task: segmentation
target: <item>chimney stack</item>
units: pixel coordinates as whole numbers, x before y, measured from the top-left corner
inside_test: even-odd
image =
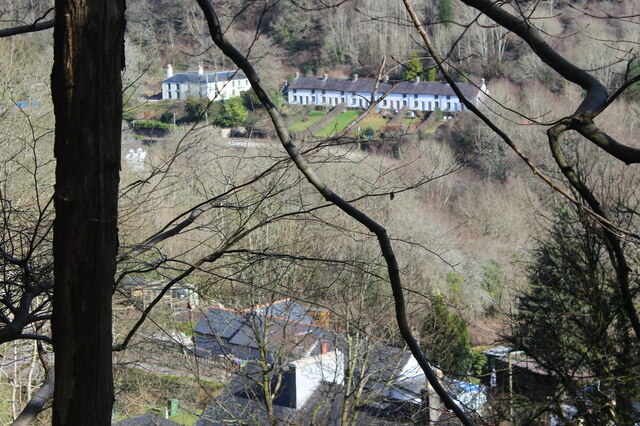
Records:
[[[322,80],[325,81],[328,79],[328,74],[326,73],[324,73]]]
[[[353,82],[356,82],[358,79],[358,74],[353,74]]]
[[[386,75],[383,77],[383,82],[386,83],[388,83],[389,77],[390,76]]]
[[[299,77],[299,72],[295,72],[295,75],[294,80],[297,80]]]
[[[420,82],[420,77],[418,76],[416,76],[415,81],[416,84]]]
[[[326,342],[321,342],[321,353],[322,355],[326,355],[329,351],[329,344]]]
[[[169,64],[168,63],[166,72],[167,78],[171,78],[174,74],[173,73],[173,69],[171,64]]]
[[[198,67],[198,75],[203,75],[204,71],[203,70],[203,66],[200,64]]]

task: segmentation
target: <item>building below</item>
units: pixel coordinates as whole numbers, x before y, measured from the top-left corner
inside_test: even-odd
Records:
[[[162,83],[162,100],[184,100],[188,97],[207,98],[210,100],[224,100],[238,96],[244,91],[249,90],[250,84],[248,80],[244,74],[235,70],[227,71],[207,71],[206,73],[200,65],[197,72],[174,73],[170,63],[167,67],[167,77]]]
[[[377,80],[369,79],[359,79],[356,73],[351,79],[329,79],[326,75],[322,78],[299,77],[297,73],[295,78],[289,85],[287,89],[287,97],[290,104],[332,106],[342,103],[351,108],[367,108],[370,103],[375,86]],[[385,80],[378,83],[376,99],[381,101],[376,105],[379,109],[423,111],[434,111],[438,109],[445,111],[460,111],[466,109],[449,84],[445,82],[422,82],[419,77],[414,81],[405,81],[392,84]],[[468,83],[458,83],[458,86],[466,98],[476,103],[487,90],[483,79],[480,88]],[[385,98],[381,99],[388,92]]]

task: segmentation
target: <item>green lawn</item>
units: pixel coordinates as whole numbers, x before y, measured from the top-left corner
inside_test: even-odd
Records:
[[[329,137],[343,130],[347,127],[347,125],[357,118],[361,112],[354,110],[347,110],[341,114],[335,119],[330,122],[321,130],[314,135],[318,137]]]
[[[381,114],[371,114],[365,118],[360,122],[359,127],[362,129],[371,128],[376,131],[380,131],[380,129],[390,120],[383,118]]]
[[[402,124],[406,126],[419,123],[421,121],[420,119],[416,117],[410,118],[407,117],[402,120]]]
[[[328,113],[325,111],[317,110],[313,110],[306,115],[309,119],[306,121],[299,121],[295,123],[290,127],[289,131],[300,131],[304,130],[310,126],[315,122],[319,120]]]

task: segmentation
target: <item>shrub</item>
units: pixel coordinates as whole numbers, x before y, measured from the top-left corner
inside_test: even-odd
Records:
[[[135,120],[131,122],[131,126],[135,129],[140,130],[156,130],[169,131],[176,127],[172,124],[159,121],[151,120]]]

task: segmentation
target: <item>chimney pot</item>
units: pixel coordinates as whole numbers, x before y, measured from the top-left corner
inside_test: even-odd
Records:
[[[199,75],[203,75],[203,71],[204,73],[203,68],[201,64],[198,67],[198,73]]]
[[[173,69],[171,64],[169,64],[168,63],[166,72],[167,78],[169,78],[173,76]]]
[[[358,80],[358,74],[353,74],[353,80],[354,82]]]
[[[295,76],[294,78],[296,81],[299,77],[299,72],[295,72]]]

